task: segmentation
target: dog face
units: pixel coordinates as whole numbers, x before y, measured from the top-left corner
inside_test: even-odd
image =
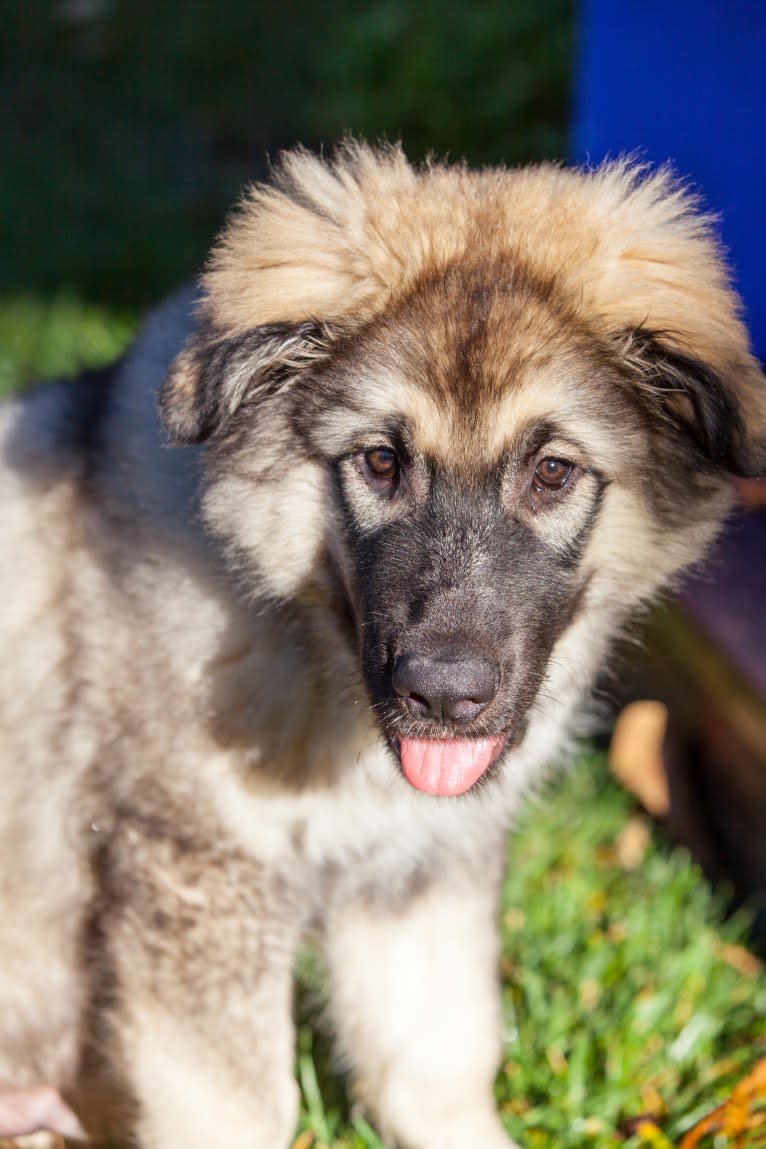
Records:
[[[412,785],[430,794],[457,795],[488,779],[525,739],[531,720],[589,682],[608,640],[630,612],[702,553],[729,504],[726,471],[759,471],[766,422],[760,373],[749,352],[713,241],[691,203],[662,176],[645,180],[622,166],[587,174],[549,170],[475,175],[442,167],[415,174],[398,154],[353,147],[331,167],[299,154],[286,161],[275,190],[260,189],[224,238],[206,281],[198,337],[178,358],[165,386],[162,410],[176,441],[208,441],[205,518],[255,592],[310,604],[329,601],[353,650],[382,730]]]

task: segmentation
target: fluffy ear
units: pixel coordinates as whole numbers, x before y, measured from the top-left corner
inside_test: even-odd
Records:
[[[630,332],[626,359],[639,373],[639,386],[654,412],[689,438],[702,456],[715,467],[743,477],[761,477],[766,475],[766,379],[753,359],[732,363],[730,372],[726,374],[664,342],[664,334],[642,330]]]
[[[218,433],[246,399],[272,394],[286,386],[304,370],[329,356],[332,339],[329,331],[322,323],[309,321],[295,324],[285,323],[267,324],[228,338],[204,329],[190,340],[173,362],[160,390],[160,411],[172,445],[189,445],[203,442]]]

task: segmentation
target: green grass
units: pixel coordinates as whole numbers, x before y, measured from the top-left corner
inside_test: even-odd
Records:
[[[56,375],[71,375],[86,367],[97,367],[108,363],[119,355],[128,342],[136,327],[135,320],[126,314],[115,313],[84,303],[73,294],[63,293],[49,300],[23,296],[0,300],[0,395],[31,381]]]
[[[621,865],[617,845],[631,812],[631,799],[608,778],[602,760],[585,758],[556,788],[549,801],[527,809],[511,845],[511,863],[504,898],[506,1061],[498,1092],[512,1131],[529,1145],[586,1146],[604,1144],[623,1120],[650,1111],[664,1113],[663,1125],[672,1140],[717,1100],[757,1055],[765,1053],[766,986],[762,976],[745,977],[725,959],[726,947],[742,941],[743,922],[720,925],[721,914],[698,870],[684,851],[671,851],[661,835],[651,834],[642,862],[630,870]]]
[[[602,758],[591,753],[526,807],[512,838],[501,914],[504,942],[502,970],[506,1041],[504,1063],[497,1081],[497,1099],[510,1132],[522,1145],[571,1149],[650,1144],[635,1137],[620,1141],[617,1131],[627,1119],[652,1112],[672,1144],[706,1111],[728,1095],[733,1085],[766,1051],[766,982],[762,969],[741,970],[743,921],[722,923],[722,910],[686,853],[672,849],[659,831],[650,830],[640,862],[631,869],[620,862],[626,826],[638,827],[630,798],[609,778]],[[99,364],[120,351],[134,327],[132,319],[81,305],[74,297],[61,297],[49,303],[27,298],[0,303],[0,381],[6,389],[29,378]],[[314,1134],[313,1149],[382,1149],[373,1129],[349,1109],[341,1085],[332,1075],[329,1042],[312,1023],[320,975],[308,958],[302,963],[302,1019],[298,1039],[297,1065],[303,1100],[300,1130]],[[766,1145],[763,1133],[735,1143],[739,1146]],[[723,1149],[730,1141],[703,1141],[704,1149]]]

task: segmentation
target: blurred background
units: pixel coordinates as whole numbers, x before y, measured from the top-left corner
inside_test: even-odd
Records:
[[[92,299],[132,308],[146,306],[198,268],[213,236],[246,180],[264,176],[267,157],[298,141],[317,149],[350,132],[372,138],[402,139],[409,155],[419,157],[430,151],[481,164],[565,156],[573,60],[574,18],[572,0],[538,0],[534,3],[379,0],[283,0],[279,3],[226,0],[4,0],[0,41],[0,290],[56,291],[64,284]]]
[[[367,0],[3,0],[0,44],[0,296],[22,293],[44,297],[67,289],[78,297],[136,313],[194,273],[245,182],[265,175],[268,158],[298,141],[312,148],[328,147],[348,133],[401,141],[414,160],[430,153],[480,164],[562,158],[595,163],[606,155],[632,151],[657,164],[668,160],[697,187],[719,220],[760,353],[766,357],[766,294],[761,287],[766,241],[761,201],[766,180],[766,150],[762,142],[766,95],[766,5],[756,0],[521,0]]]

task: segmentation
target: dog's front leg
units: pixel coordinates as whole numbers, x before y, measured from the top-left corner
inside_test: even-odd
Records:
[[[467,881],[462,875],[439,877],[407,903],[393,904],[374,898],[339,907],[328,922],[326,948],[332,985],[334,1017],[342,1051],[348,1060],[357,1094],[373,1115],[390,1143],[413,1149],[508,1149],[512,1146],[495,1111],[492,1088],[501,1050],[501,1031],[497,968],[496,899],[499,867],[490,863],[490,875],[481,883]]]
[[[136,1134],[141,1149],[287,1149],[297,1120],[297,1090],[294,1080],[291,968],[299,918],[286,883],[247,857],[227,850],[148,836],[124,829],[105,878],[107,905],[104,924],[115,984],[112,1018],[118,1064],[137,1103]]]

